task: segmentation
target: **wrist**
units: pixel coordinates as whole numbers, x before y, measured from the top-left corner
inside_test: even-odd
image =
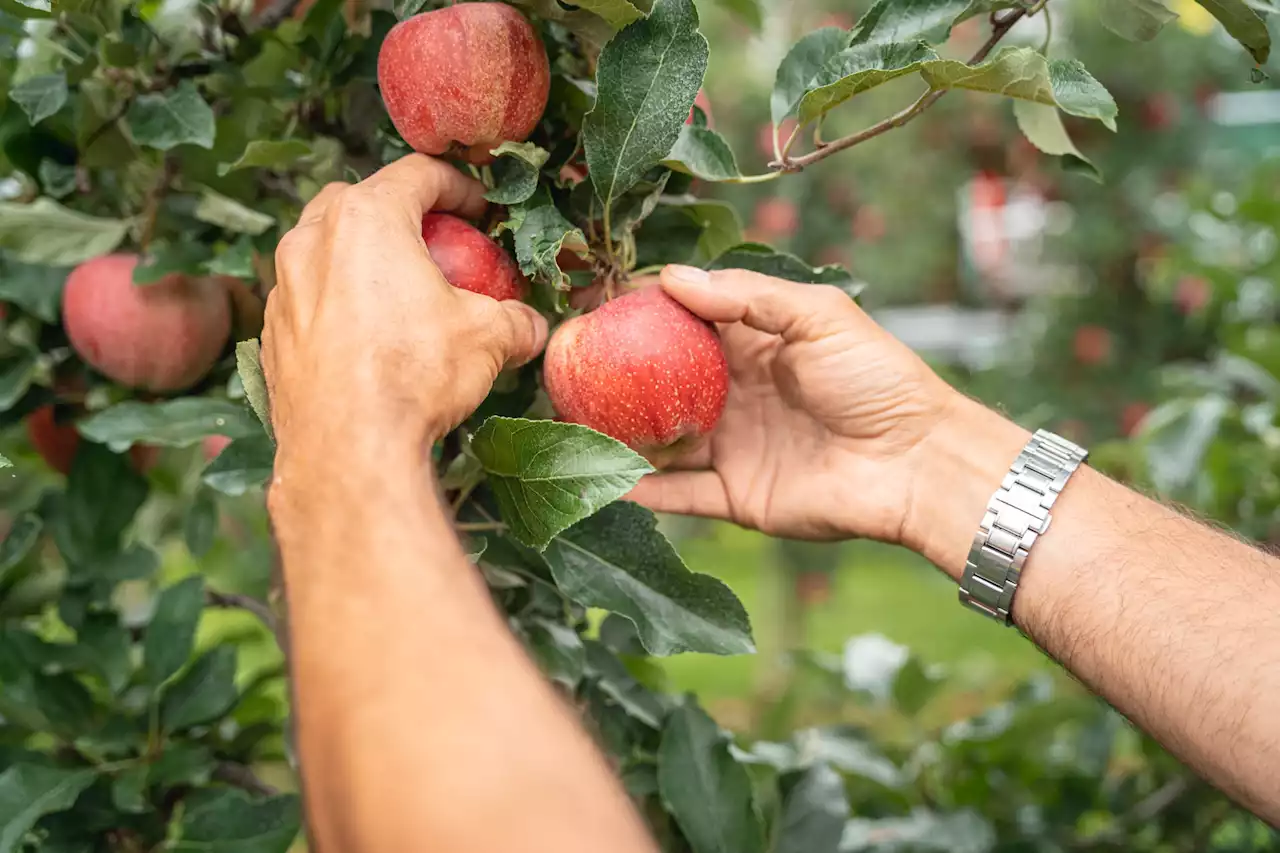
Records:
[[[957,581],[962,576],[966,559],[990,498],[1031,436],[1030,432],[977,402],[957,393],[949,403],[939,425],[917,449],[909,502],[902,530],[902,544],[923,555]]]

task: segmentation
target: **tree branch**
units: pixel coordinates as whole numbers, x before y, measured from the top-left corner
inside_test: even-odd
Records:
[[[888,131],[904,125],[935,104],[947,91],[930,89],[910,106],[896,114],[862,131],[828,142],[822,148],[792,159],[785,150],[782,158],[769,164],[771,168],[781,172],[797,172],[839,152],[863,143]],[[1029,13],[1029,8],[1018,8],[1003,16],[991,15],[992,31],[988,39],[969,60],[968,65],[976,65],[984,61],[1014,25]],[[1043,1],[1038,6],[1043,9]]]
[[[263,797],[269,797],[276,796],[279,792],[277,788],[259,779],[250,767],[233,762],[225,761],[219,763],[214,769],[212,775],[214,779]]]
[[[274,0],[253,20],[252,29],[273,28],[291,16],[302,0]]]
[[[268,605],[264,602],[250,596],[236,593],[229,593],[206,589],[205,598],[207,606],[225,609],[240,609],[250,613],[259,618],[272,633],[279,637],[278,621]]]

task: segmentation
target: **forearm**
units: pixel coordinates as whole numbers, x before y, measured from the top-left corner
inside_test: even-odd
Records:
[[[462,552],[426,471],[412,459],[383,459],[377,467],[333,464],[331,470],[281,468],[272,493],[272,513],[282,553],[288,596],[297,726],[310,825],[319,850],[402,853],[409,850],[480,851],[531,849],[596,851],[604,837],[618,851],[650,850],[643,829],[594,746],[515,641],[491,601],[482,580]]]
[[[1074,475],[1053,509],[1053,524],[1032,550],[1022,574],[1013,614],[1016,624],[1075,675],[1228,793],[1273,822],[1280,819],[1280,797],[1274,789],[1274,766],[1280,759],[1280,667],[1280,561],[1142,496],[1084,466]],[[913,499],[912,544],[958,581],[984,506],[1030,434],[967,400],[933,441],[934,490]]]

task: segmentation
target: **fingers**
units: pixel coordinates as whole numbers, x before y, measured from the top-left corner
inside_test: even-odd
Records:
[[[650,475],[642,479],[626,497],[654,511],[719,519],[731,518],[731,508],[727,492],[719,474],[712,471],[683,471]]]
[[[548,338],[548,325],[546,319],[533,308],[518,301],[494,303],[494,318],[487,325],[491,335],[490,344],[497,362],[505,367],[517,367],[530,361],[543,351]],[[489,297],[476,297],[483,300]]]
[[[487,207],[483,195],[485,190],[482,184],[464,175],[446,163],[420,154],[411,154],[381,169],[359,185],[363,190],[399,202],[417,219],[430,210],[454,212],[470,218],[478,218]]]
[[[661,282],[665,291],[691,311],[709,322],[722,323],[742,323],[756,330],[781,336],[789,342],[819,339],[864,317],[849,296],[834,287],[786,281],[742,270],[706,271],[691,267],[670,265],[661,272]]]

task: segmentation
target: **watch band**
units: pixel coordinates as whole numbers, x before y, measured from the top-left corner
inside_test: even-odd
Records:
[[[1010,470],[989,502],[967,560],[959,591],[961,603],[1006,625],[1012,624],[1010,613],[1024,563],[1037,538],[1048,530],[1051,520],[1050,511],[1071,476],[1087,458],[1089,451],[1055,434],[1040,429],[1030,440],[1015,460]]]

